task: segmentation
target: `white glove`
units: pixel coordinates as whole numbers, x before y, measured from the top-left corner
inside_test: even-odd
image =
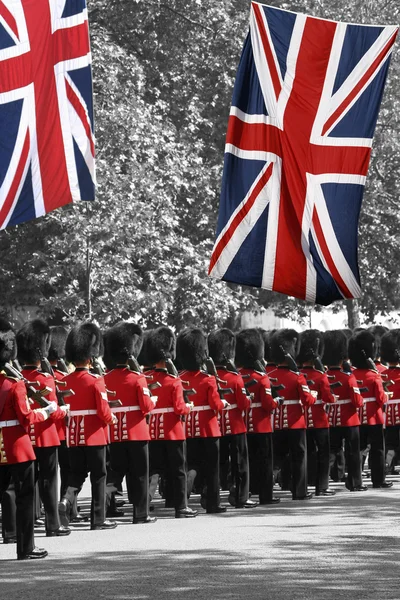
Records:
[[[60,409],[65,413],[69,412],[70,408],[70,405],[69,404],[65,404],[67,405],[60,406]]]
[[[112,424],[115,425],[118,423],[118,419],[115,414],[112,414]]]
[[[229,408],[230,405],[228,401],[224,399],[222,401],[224,405],[225,410],[226,409]]]
[[[57,403],[55,401],[51,401],[48,406],[45,407],[45,409],[48,413],[50,415],[56,411],[58,407]]]

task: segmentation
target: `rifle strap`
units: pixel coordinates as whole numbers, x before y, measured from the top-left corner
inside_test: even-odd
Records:
[[[0,417],[1,415],[5,405],[5,403],[9,393],[13,386],[13,382],[6,378],[5,378],[2,385],[1,384],[0,393]]]

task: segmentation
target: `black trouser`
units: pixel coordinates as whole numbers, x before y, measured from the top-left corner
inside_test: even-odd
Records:
[[[208,438],[188,438],[187,443],[188,469],[188,496],[190,496],[193,481],[198,471],[203,472],[206,485],[206,496],[205,501],[207,510],[213,510],[220,505],[219,482],[219,437],[210,437]]]
[[[388,473],[392,473],[394,471],[394,467],[398,464],[400,453],[400,425],[395,425],[393,426],[389,426],[384,430],[385,436],[386,460],[386,469]]]
[[[12,477],[14,482],[16,501],[16,524],[17,546],[17,555],[27,555],[32,551],[35,545],[34,540],[34,482],[35,472],[33,461],[0,466],[0,497],[8,487]]]
[[[186,447],[185,440],[154,440],[149,444],[150,468],[150,476],[153,482],[158,482],[159,476],[167,473],[170,478],[173,492],[173,503],[176,510],[187,507],[187,486],[186,463]],[[151,487],[150,494],[150,501],[154,494],[156,484]]]
[[[58,511],[58,475],[57,471],[58,463],[58,457],[57,446],[43,448],[35,447],[36,460],[35,477],[39,484],[39,489],[45,512],[45,521],[46,531],[56,531],[60,526]]]
[[[360,448],[362,454],[369,442],[370,445],[369,458],[369,464],[371,471],[371,480],[373,485],[381,485],[385,480],[385,445],[383,429],[383,425],[360,425]]]
[[[307,481],[315,485],[316,493],[328,489],[329,483],[329,464],[330,456],[329,433],[329,428],[311,428],[307,430],[307,464],[308,474],[312,476]]]
[[[0,496],[1,501],[2,523],[2,536],[4,540],[16,537],[16,503],[15,488],[13,480],[11,479],[10,483],[6,490]]]
[[[68,486],[68,478],[70,469],[69,454],[69,450],[65,440],[61,440],[58,449],[58,462],[60,469],[60,497],[62,498],[65,494],[66,490]]]
[[[340,426],[330,428],[330,461],[331,465],[334,463],[338,453],[342,448],[343,439],[345,442],[345,460],[347,468],[346,486],[349,490],[362,485],[360,444],[359,426],[352,426],[348,427]]]
[[[72,507],[79,493],[88,474],[90,472],[91,490],[91,525],[101,525],[105,521],[106,503],[106,448],[103,444],[102,446],[92,446],[72,447],[69,449],[70,455],[70,471],[68,481],[68,487],[64,497],[70,502],[71,507]]]
[[[259,498],[260,504],[264,504],[270,502],[272,498],[274,481],[273,474],[273,456],[272,433],[248,433],[247,440],[249,456],[250,472],[250,484],[252,492],[259,494]]]
[[[292,495],[293,499],[302,498],[307,494],[307,452],[306,429],[283,429],[274,432],[273,439],[273,450],[277,465],[281,466],[285,464],[285,460],[288,455],[290,456],[290,465],[292,477]]]
[[[121,484],[124,477],[126,476],[128,497],[133,506],[133,519],[140,519],[148,516],[149,493],[149,454],[147,441],[124,441],[110,444],[110,454],[112,475],[114,475],[113,482],[117,486]]]
[[[248,500],[249,496],[250,475],[249,472],[249,455],[247,437],[245,432],[240,434],[233,434],[224,436],[220,438],[220,453],[222,450],[223,446],[228,446],[231,459],[231,475],[234,488],[235,504],[243,504]]]

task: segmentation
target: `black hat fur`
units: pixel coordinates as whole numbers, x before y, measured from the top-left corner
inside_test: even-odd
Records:
[[[11,324],[4,318],[0,317],[0,365],[3,365],[9,361],[16,358],[17,354],[17,350],[16,337],[15,332]]]
[[[287,328],[288,329],[277,330],[271,337],[270,344],[271,354],[271,358],[275,363],[280,364],[285,363],[285,353],[290,354],[294,360],[298,352],[299,338],[299,334],[296,330]]]
[[[324,350],[322,358],[323,364],[328,366],[335,366],[339,365],[348,358],[348,338],[343,330],[333,330],[324,332],[323,336],[324,338]]]
[[[86,322],[81,325],[73,328],[68,335],[66,342],[66,360],[73,363],[84,362],[94,357],[101,356],[103,351],[103,345],[101,332],[98,326],[91,322]]]
[[[235,335],[229,328],[222,328],[211,332],[208,336],[208,351],[215,364],[220,365],[224,365],[227,360],[234,360],[235,354],[236,340]]]
[[[392,363],[396,363],[400,362],[400,329],[396,328],[396,329],[391,330],[384,334],[381,339],[381,359],[385,362]]]
[[[48,353],[48,358],[50,362],[56,361],[59,359],[65,359],[65,347],[66,341],[68,334],[68,329],[63,326],[54,326],[50,328],[51,334],[51,340],[50,347]]]
[[[300,333],[299,340],[300,345],[297,356],[296,360],[299,364],[303,364],[305,362],[312,361],[316,356],[321,357],[324,351],[323,334],[319,330],[315,329],[310,329]]]
[[[105,351],[104,355],[110,357],[111,360],[117,364],[123,364],[127,362],[128,357],[133,355],[135,358],[139,355],[143,341],[143,333],[141,327],[136,324],[128,322],[121,322],[116,325],[107,331],[104,340]]]
[[[376,325],[368,328],[368,331],[373,334],[375,338],[376,350],[376,354],[374,358],[376,358],[380,357],[381,340],[382,336],[388,332],[390,330],[386,327],[381,325]]]
[[[264,342],[261,334],[259,330],[255,328],[248,328],[250,329],[245,329],[236,334],[236,343],[235,362],[238,367],[247,368],[256,368],[256,361],[262,361],[264,357]]]
[[[207,340],[203,331],[197,328],[190,328],[181,332],[178,336],[176,342],[176,350],[177,360],[181,368],[189,370],[199,370],[207,357]]]
[[[169,327],[162,326],[151,331],[145,341],[146,345],[146,349],[145,349],[148,366],[152,366],[161,361],[169,358],[173,360],[175,357],[175,336],[173,332]]]
[[[367,358],[374,359],[376,350],[375,336],[370,332],[366,330],[360,330],[350,338],[348,347],[350,360],[352,365],[357,368],[369,368]]]
[[[51,340],[51,335],[50,328],[46,321],[39,319],[35,319],[25,323],[17,333],[18,359],[23,364],[34,364],[42,358],[47,358]]]

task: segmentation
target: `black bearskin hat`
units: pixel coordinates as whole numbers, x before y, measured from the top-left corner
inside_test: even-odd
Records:
[[[54,326],[50,328],[51,334],[51,342],[50,347],[48,353],[48,358],[50,362],[56,361],[59,359],[65,359],[65,348],[66,340],[68,335],[68,331],[66,327],[62,326]]]
[[[149,367],[161,361],[169,358],[173,360],[175,356],[175,336],[172,330],[164,325],[151,331],[146,339],[146,347],[145,351]]]
[[[34,319],[24,324],[18,332],[16,337],[18,350],[18,360],[23,364],[35,364],[42,358],[47,358],[51,340],[51,334],[49,325],[43,319]]]
[[[236,343],[235,362],[238,367],[249,368],[256,368],[255,361],[263,361],[264,355],[264,342],[261,334],[259,330],[255,328],[248,328],[250,329],[245,329],[236,334]]]
[[[374,359],[376,350],[375,336],[370,332],[366,330],[360,330],[352,336],[349,341],[348,351],[350,360],[352,365],[357,368],[371,368],[367,361],[367,358]]]
[[[268,331],[262,328],[257,328],[260,332],[264,342],[264,357],[265,361],[270,362],[271,362],[270,349],[270,340],[273,334],[275,333],[276,329],[273,329]]]
[[[329,366],[327,367],[341,365],[342,361],[348,358],[348,338],[343,330],[333,330],[324,332],[323,336],[324,340],[324,350],[322,358],[323,364]]]
[[[105,349],[104,356],[108,357],[116,364],[125,364],[129,356],[137,357],[141,349],[143,341],[143,333],[140,326],[129,322],[120,322],[108,330],[104,338],[104,343]]]
[[[200,369],[207,357],[207,339],[203,331],[197,328],[189,328],[182,331],[178,336],[176,342],[176,354],[179,365],[182,369],[193,370],[195,371]]]
[[[142,341],[142,346],[140,351],[137,357],[138,363],[142,366],[147,367],[152,366],[152,365],[147,355],[147,345],[150,334],[154,330],[150,329],[143,332]]]
[[[396,329],[391,330],[384,334],[381,339],[381,358],[384,362],[391,363],[396,363],[400,362],[400,329],[396,328]]]
[[[17,354],[17,348],[15,331],[9,322],[5,318],[0,317],[0,365],[3,365],[9,361],[16,358]]]
[[[73,328],[68,335],[66,342],[66,358],[68,362],[75,363],[85,362],[93,357],[101,356],[103,351],[103,347],[101,331],[97,325],[91,322],[86,322]]]
[[[293,329],[282,329],[276,331],[272,336],[270,341],[271,359],[278,364],[285,363],[285,354],[287,353],[291,355],[294,360],[296,356],[299,343],[299,333]]]
[[[300,333],[299,340],[300,345],[297,356],[296,360],[299,364],[303,364],[305,362],[312,361],[316,357],[322,357],[324,349],[323,335],[320,330],[315,329],[311,329]]]
[[[222,328],[211,332],[208,336],[208,351],[210,356],[216,365],[224,365],[229,360],[234,360],[235,354],[236,340],[235,335],[229,328]]]
[[[381,325],[376,325],[368,328],[367,331],[368,331],[374,335],[375,339],[376,349],[376,353],[374,358],[376,358],[380,357],[381,347],[381,337],[390,330],[386,327]]]

